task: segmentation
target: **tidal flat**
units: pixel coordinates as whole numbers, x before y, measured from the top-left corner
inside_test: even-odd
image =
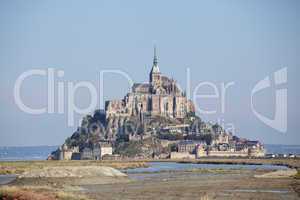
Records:
[[[288,199],[300,199],[299,192],[300,185],[299,172],[296,167],[300,160],[272,160],[272,162],[267,159],[265,161],[253,159],[244,159],[242,164],[238,158],[236,163],[228,164],[224,162],[234,162],[235,159],[224,159],[217,164],[218,159],[211,159],[206,165],[202,159],[199,165],[199,160],[195,161],[174,161],[166,160],[163,162],[151,161],[52,161],[0,162],[1,169],[7,168],[12,170],[4,172],[7,174],[14,172],[19,172],[16,179],[11,182],[0,187],[0,199],[4,199],[5,195],[15,197],[15,199],[43,199],[47,200],[60,199],[66,200],[79,199],[85,200],[90,199],[170,199]],[[292,162],[295,168],[293,169],[286,167],[291,165]],[[274,173],[281,174],[280,176],[274,176]],[[272,165],[278,163],[282,166]],[[252,163],[248,165],[244,162]],[[254,160],[256,165],[253,164]]]

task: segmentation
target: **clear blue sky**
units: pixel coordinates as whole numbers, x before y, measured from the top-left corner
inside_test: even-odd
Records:
[[[61,81],[91,81],[98,86],[98,72],[103,69],[119,69],[125,71],[137,82],[147,81],[152,62],[153,44],[157,44],[160,68],[163,73],[176,79],[182,87],[186,87],[186,67],[190,68],[192,89],[204,81],[215,82],[219,88],[221,83],[234,81],[234,85],[227,91],[225,113],[221,113],[219,100],[199,100],[199,106],[210,109],[217,107],[218,111],[215,115],[199,115],[206,120],[215,120],[220,117],[224,123],[233,123],[238,136],[261,140],[265,143],[300,144],[299,122],[300,114],[298,102],[300,102],[299,78],[300,72],[300,2],[296,0],[292,1],[183,1],[46,1],[12,1],[0,1],[0,103],[1,107],[0,118],[1,127],[0,138],[0,145],[52,145],[61,144],[67,136],[70,136],[77,126],[68,127],[66,114],[55,114],[32,115],[22,112],[15,104],[13,94],[14,83],[20,74],[29,69],[45,69],[49,67],[64,70],[65,75]],[[288,69],[288,132],[281,133],[267,126],[255,117],[251,110],[250,101],[251,90],[258,81],[284,67]],[[41,107],[47,104],[46,82],[45,78],[37,76],[24,82],[21,95],[25,103]],[[105,99],[120,98],[127,92],[128,85],[124,79],[114,75],[106,77]],[[274,115],[274,88],[272,87],[255,98],[256,109],[270,118]],[[76,96],[76,103],[83,107],[89,104],[89,97],[86,90],[79,90]],[[77,122],[82,116],[76,116]]]

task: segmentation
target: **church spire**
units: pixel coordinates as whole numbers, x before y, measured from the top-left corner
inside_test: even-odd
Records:
[[[156,66],[158,65],[158,62],[156,50],[156,45],[154,45],[154,54],[153,65]]]
[[[160,71],[158,65],[158,60],[157,55],[156,46],[154,46],[154,53],[153,64],[152,68],[151,73],[160,73]]]

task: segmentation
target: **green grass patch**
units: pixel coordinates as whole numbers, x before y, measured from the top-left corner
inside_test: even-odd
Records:
[[[297,174],[295,176],[296,179],[300,179],[300,169],[297,169]]]

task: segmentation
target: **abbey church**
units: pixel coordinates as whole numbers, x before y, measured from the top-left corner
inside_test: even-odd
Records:
[[[132,91],[126,95],[123,99],[119,100],[115,100],[107,101],[105,107],[106,117],[119,116],[135,116],[139,117],[146,116],[150,117],[159,116],[163,116],[178,119],[186,118],[187,114],[195,112],[194,107],[192,101],[187,99],[185,95],[180,89],[177,85],[175,80],[174,80],[162,75],[158,66],[158,59],[156,53],[156,48],[154,48],[154,55],[152,68],[149,75],[149,83],[134,83],[132,87]]]

